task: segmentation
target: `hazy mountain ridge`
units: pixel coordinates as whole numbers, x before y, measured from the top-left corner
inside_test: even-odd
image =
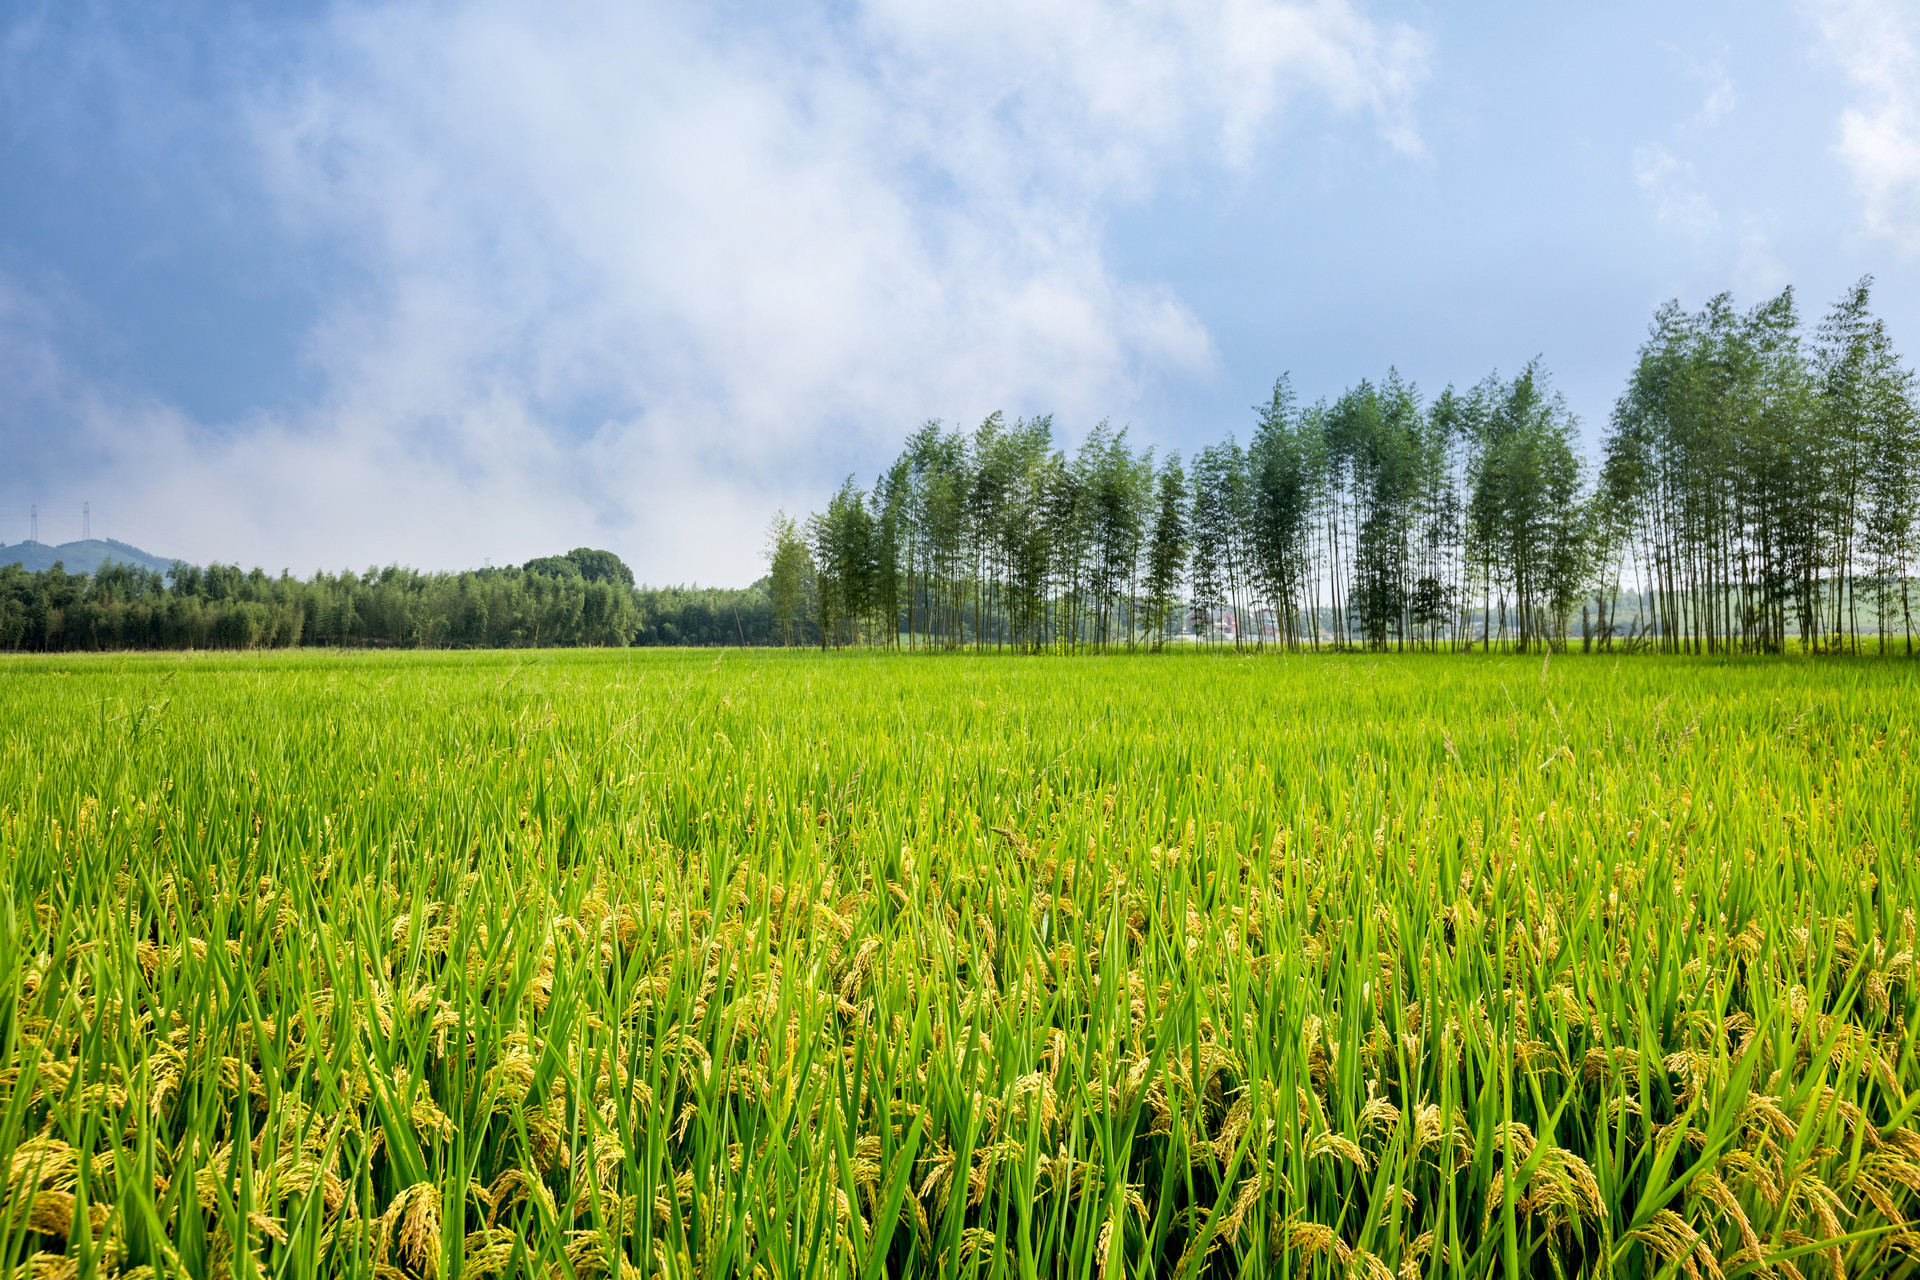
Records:
[[[28,572],[44,572],[58,562],[70,573],[95,573],[103,563],[112,562],[133,565],[164,573],[174,564],[173,559],[153,555],[139,548],[111,539],[89,539],[60,544],[55,546],[29,540],[13,545],[0,544],[0,568],[19,561]]]

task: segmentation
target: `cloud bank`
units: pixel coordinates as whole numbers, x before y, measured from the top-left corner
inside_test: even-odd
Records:
[[[92,494],[113,493],[124,526],[175,532],[188,553],[301,565],[399,559],[443,568],[588,543],[620,549],[646,578],[743,581],[757,574],[760,530],[775,503],[806,506],[834,474],[865,469],[921,418],[1053,410],[1069,425],[1125,415],[1160,385],[1209,375],[1217,358],[1207,330],[1166,287],[1117,272],[1102,241],[1107,218],[1188,166],[1245,167],[1295,116],[1337,117],[1369,131],[1388,152],[1420,154],[1413,107],[1429,55],[1423,37],[1344,3],[1028,1],[944,7],[877,0],[862,5],[749,9],[657,4],[340,5],[297,31],[235,33],[228,105],[240,140],[225,179],[263,192],[287,251],[338,265],[306,347],[324,389],[312,403],[234,423],[199,423],[136,389],[95,386],[62,359],[60,332],[19,279],[0,279],[0,380],[31,395],[46,450],[99,459]]]
[[[1863,201],[1863,212],[1867,228],[1909,254],[1920,252],[1920,54],[1915,53],[1920,25],[1912,6],[1888,0],[1820,0],[1808,6],[1821,32],[1825,49],[1846,75],[1857,98],[1841,115],[1836,151],[1851,171]]]

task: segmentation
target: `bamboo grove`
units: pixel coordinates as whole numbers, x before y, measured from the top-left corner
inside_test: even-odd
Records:
[[[1577,423],[1539,364],[1428,400],[1394,371],[1328,401],[1300,404],[1284,375],[1257,414],[1247,445],[1231,436],[1188,459],[1133,449],[1124,431],[1099,423],[1072,454],[1054,446],[1052,419],[989,417],[970,433],[926,423],[868,491],[848,480],[805,525],[781,514],[771,528],[769,585],[776,630],[792,640],[810,619],[822,642],[1026,649],[1163,645],[1173,638],[1257,646],[1460,649],[1593,647],[1703,652],[1911,648],[1911,584],[1920,550],[1920,395],[1871,307],[1864,278],[1809,332],[1791,291],[1744,312],[1725,294],[1692,313],[1672,303],[1658,311],[1592,466],[1577,453]]]

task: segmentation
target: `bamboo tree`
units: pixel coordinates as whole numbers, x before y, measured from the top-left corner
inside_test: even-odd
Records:
[[[774,625],[781,644],[790,646],[795,643],[803,611],[805,586],[812,564],[807,545],[796,522],[783,511],[776,515],[768,530],[769,592],[773,603]]]
[[[871,499],[873,539],[870,570],[872,603],[882,642],[888,647],[898,647],[901,631],[903,598],[909,590],[908,553],[912,491],[911,463],[903,456],[879,479]]]
[[[1156,649],[1161,648],[1171,631],[1189,549],[1188,484],[1178,453],[1169,453],[1156,475],[1154,517],[1147,550],[1146,595],[1148,620]]]
[[[1291,647],[1304,643],[1309,625],[1305,617],[1309,579],[1315,572],[1312,539],[1315,511],[1319,501],[1311,449],[1305,437],[1311,429],[1295,407],[1289,379],[1283,375],[1275,384],[1269,403],[1255,407],[1260,419],[1248,454],[1253,510],[1252,548],[1257,578],[1278,619],[1282,642]],[[1317,624],[1311,631],[1317,644]]]
[[[1202,623],[1204,642],[1214,643],[1222,621],[1232,617],[1237,586],[1235,555],[1237,545],[1235,480],[1237,448],[1230,444],[1205,447],[1195,459],[1191,480],[1191,530],[1192,606],[1195,618]],[[1238,627],[1233,638],[1238,642]]]

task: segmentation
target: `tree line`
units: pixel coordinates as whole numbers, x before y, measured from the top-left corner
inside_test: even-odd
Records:
[[[1052,419],[991,416],[969,432],[927,422],[868,489],[849,478],[814,516],[773,520],[766,577],[744,589],[640,586],[614,553],[585,548],[507,568],[431,574],[394,566],[299,579],[226,565],[154,571],[113,563],[90,575],[0,567],[0,650],[247,648],[304,645],[447,647],[820,644],[1045,650],[1190,643],[1321,648],[1643,648],[1708,653],[1911,649],[1911,597],[1920,542],[1920,394],[1870,303],[1870,280],[1861,280],[1810,328],[1789,291],[1743,312],[1724,294],[1691,313],[1672,303],[1657,311],[1592,462],[1579,455],[1576,422],[1539,363],[1429,398],[1391,370],[1332,399],[1301,404],[1284,375],[1255,413],[1246,444],[1231,436],[1186,458],[1131,446],[1126,432],[1099,423],[1072,453],[1055,445]]]
[[[166,573],[123,564],[106,564],[93,574],[68,574],[62,566],[30,573],[17,564],[0,569],[0,649],[40,651],[155,649],[242,649],[297,646],[506,647],[660,644],[771,644],[775,638],[770,600],[762,584],[743,589],[635,586],[631,570],[611,552],[581,548],[562,556],[540,557],[519,568],[487,568],[461,573],[424,573],[394,566],[334,574],[319,572],[305,580],[220,564],[202,568],[179,563]]]
[[[806,521],[777,515],[769,532],[767,588],[775,636],[785,643],[859,644],[1024,650],[1203,643],[1375,649],[1598,648],[1707,652],[1852,651],[1911,647],[1910,595],[1920,540],[1920,395],[1869,303],[1870,280],[1862,279],[1809,331],[1790,291],[1743,312],[1724,293],[1693,313],[1671,303],[1657,312],[1592,464],[1578,453],[1576,421],[1539,363],[1428,399],[1395,372],[1305,405],[1283,375],[1255,415],[1245,446],[1232,435],[1188,458],[1132,448],[1124,431],[1099,423],[1072,454],[1054,444],[1052,419],[990,416],[970,433],[927,422],[869,489],[850,478]]]

